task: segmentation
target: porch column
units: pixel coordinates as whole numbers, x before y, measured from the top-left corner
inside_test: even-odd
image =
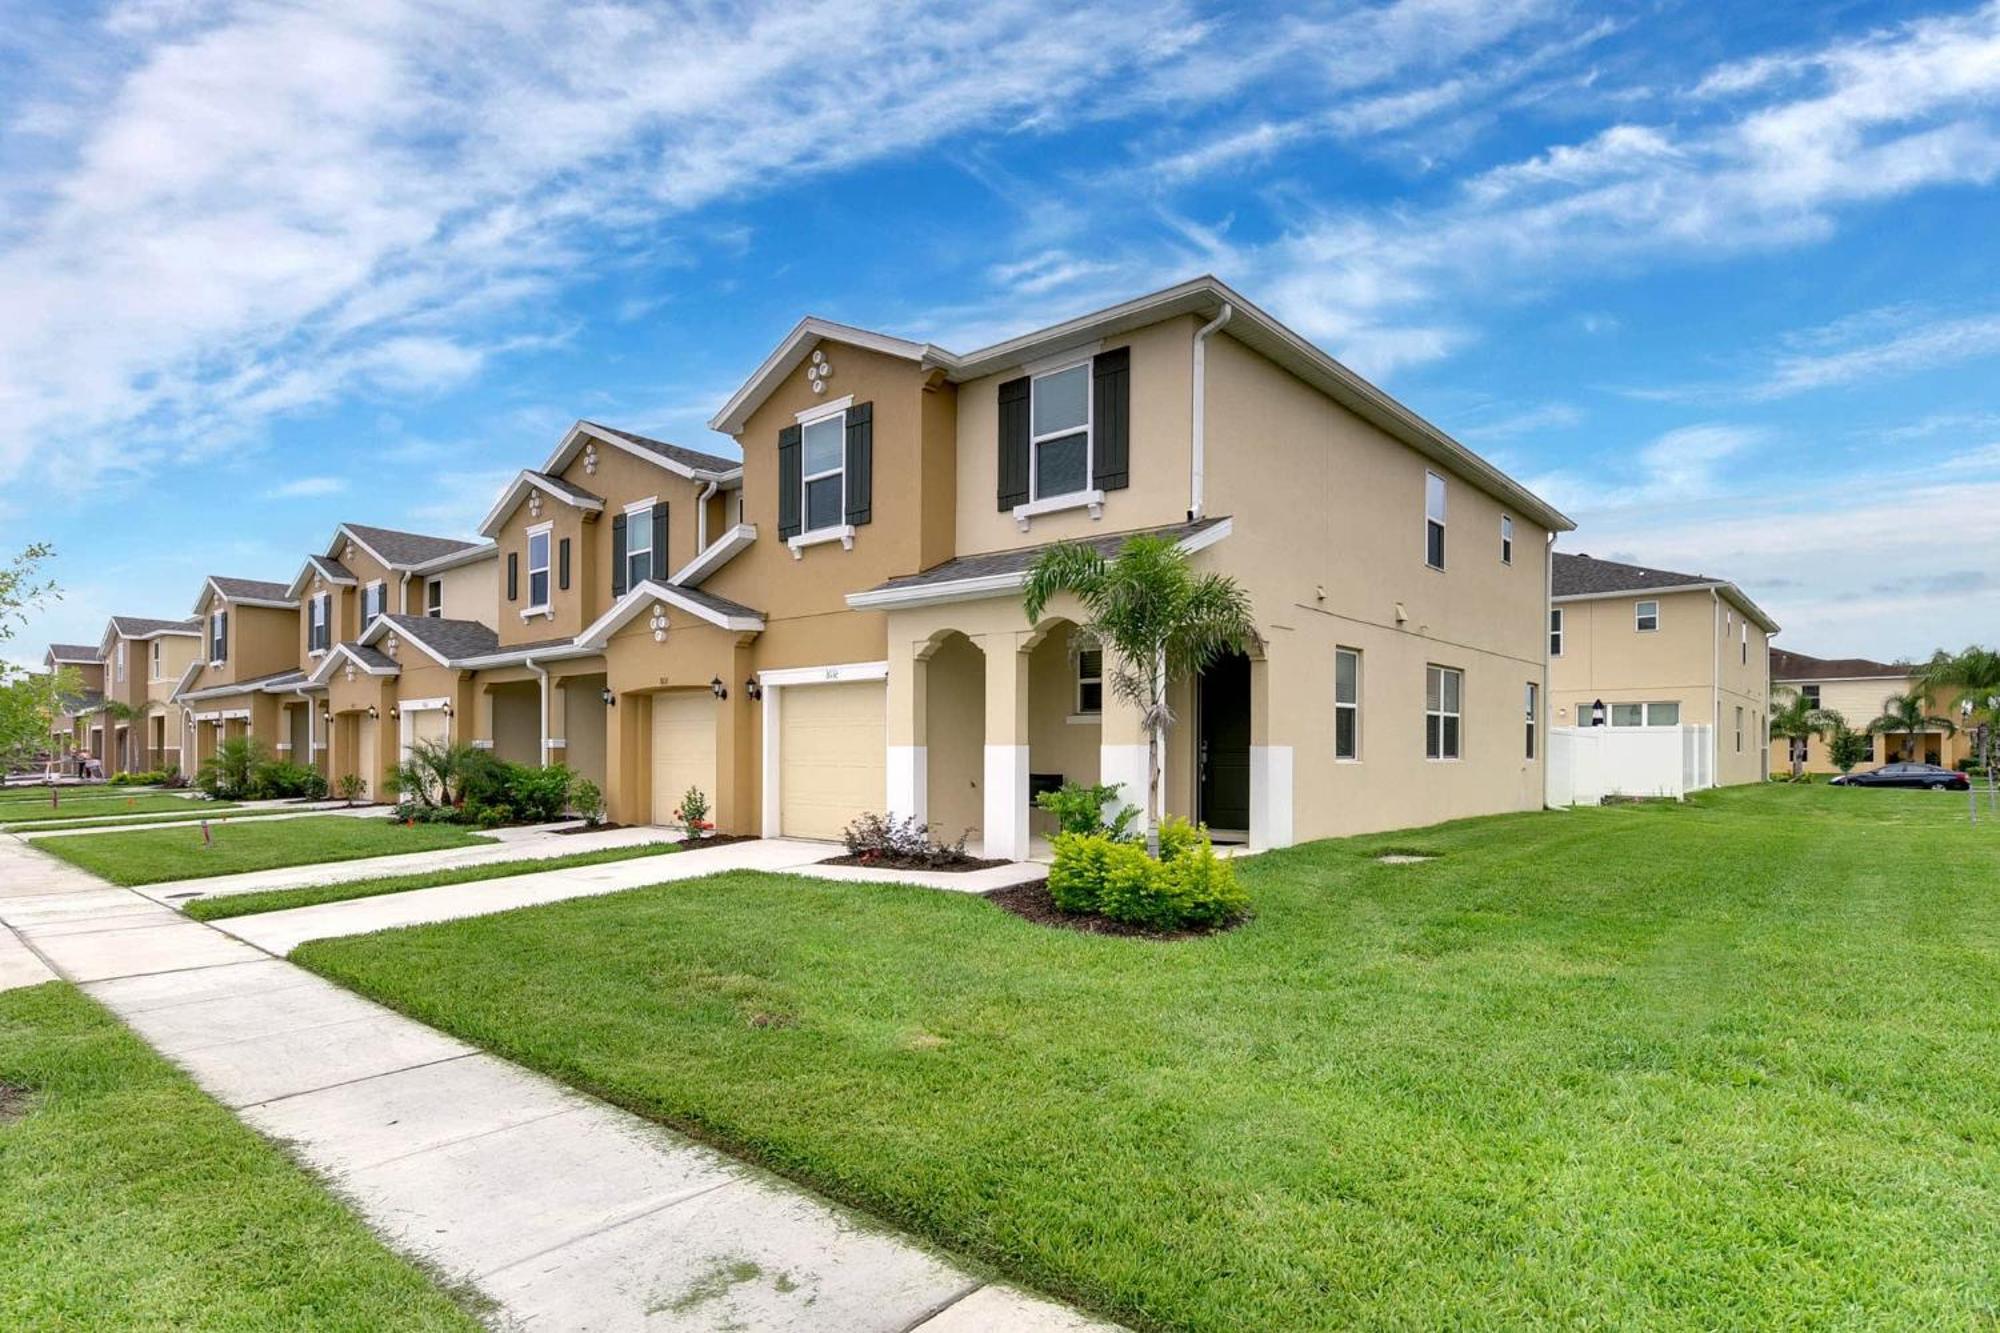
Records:
[[[889,649],[887,685],[887,807],[892,818],[913,818],[921,822],[928,818],[927,785],[927,691],[928,657],[927,645],[892,640]]]
[[[980,636],[976,641],[985,656],[984,847],[986,857],[1025,860],[1030,850],[1028,791],[1029,762],[1028,727],[1029,684],[1028,657],[1022,646],[1029,634],[1011,631]]]
[[[479,745],[489,751],[494,748],[494,698],[491,684],[476,685],[473,691],[473,713],[470,732],[463,738],[466,743]]]

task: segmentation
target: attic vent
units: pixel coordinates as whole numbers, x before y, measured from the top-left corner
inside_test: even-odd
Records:
[[[587,443],[583,455],[583,461],[586,474],[594,474],[597,466],[597,454],[594,443]]]
[[[824,393],[826,380],[832,378],[833,368],[822,349],[814,349],[808,371],[809,384],[815,395]]]
[[[397,656],[398,649],[398,638],[392,633],[386,638],[384,646],[386,655],[393,659]]]
[[[666,636],[668,624],[666,608],[657,602],[649,620],[649,624],[656,642],[663,642]]]
[[[536,491],[531,491],[528,503],[529,513],[532,518],[539,518],[542,507],[540,493]]]

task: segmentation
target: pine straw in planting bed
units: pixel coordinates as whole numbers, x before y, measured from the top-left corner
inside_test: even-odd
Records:
[[[988,892],[982,895],[1004,910],[1034,924],[1092,934],[1169,941],[1198,938],[1234,929],[1249,918],[1239,917],[1214,926],[1194,927],[1165,931],[1119,921],[1094,913],[1066,913],[1056,905],[1044,879]]]

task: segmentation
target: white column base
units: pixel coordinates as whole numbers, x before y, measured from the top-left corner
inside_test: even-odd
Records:
[[[987,858],[1027,859],[1030,849],[1028,814],[1029,747],[988,745],[984,749],[984,853]]]
[[[1106,812],[1107,817],[1115,815],[1118,809],[1127,804],[1144,812],[1146,805],[1147,768],[1148,747],[1144,744],[1102,744],[1100,748],[1100,784],[1118,787],[1119,793]]]
[[[1250,747],[1250,846],[1253,852],[1291,846],[1293,841],[1293,749],[1289,746],[1254,746]]]
[[[927,820],[927,746],[891,745],[887,747],[886,797],[890,816],[898,818],[912,818],[920,822]]]

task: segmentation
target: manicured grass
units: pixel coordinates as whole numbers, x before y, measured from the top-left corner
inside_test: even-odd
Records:
[[[0,994],[0,1169],[0,1325],[10,1329],[475,1329],[478,1324],[417,1269],[394,1255],[325,1190],[73,987],[53,983]]]
[[[0,819],[15,823],[67,821],[78,819],[101,819],[119,815],[141,815],[171,812],[183,814],[211,813],[236,808],[234,804],[167,795],[143,793],[129,798],[90,800],[73,803],[66,799],[57,807],[51,809],[45,801],[0,807]]]
[[[187,820],[211,819],[218,822],[301,814],[298,807],[274,807],[254,809],[204,803],[189,811],[131,816],[97,815],[51,824],[24,822],[0,825],[0,832],[63,832],[100,829],[141,828]]]
[[[1297,848],[1244,863],[1258,916],[1236,932],[1172,944],[1041,929],[960,894],[742,873],[300,948],[300,961],[436,1026],[734,1150],[1038,1287],[1142,1328],[1991,1326],[2000,1299],[2000,827],[1966,828],[1964,798],[1817,787],[1731,789],[1694,802],[1511,816]],[[1423,864],[1378,864],[1385,848],[1436,852]]]
[[[139,885],[297,865],[478,845],[491,840],[448,824],[405,826],[381,817],[328,816],[223,823],[212,826],[214,845],[204,847],[199,827],[107,832],[86,837],[45,839],[35,843],[36,848],[122,885]]]
[[[161,789],[154,787],[117,787],[105,786],[60,787],[60,805],[66,806],[73,801],[120,799],[134,795],[158,795]],[[45,787],[9,787],[0,792],[0,809],[19,804],[38,804],[44,807],[49,805],[49,788]]]
[[[532,873],[608,863],[675,852],[680,849],[670,842],[620,847],[542,859],[520,859],[413,874],[190,900],[180,905],[183,913],[198,920],[213,920],[324,903]]]

